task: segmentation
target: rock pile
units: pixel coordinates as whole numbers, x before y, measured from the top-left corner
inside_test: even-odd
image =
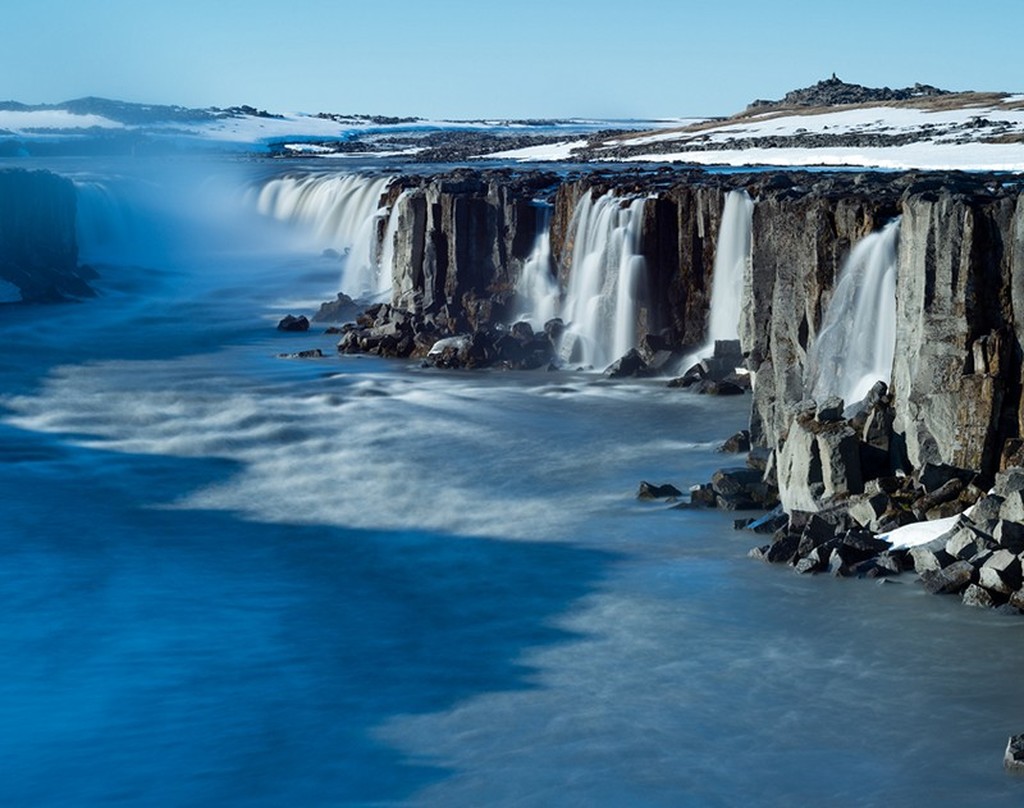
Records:
[[[746,364],[740,348],[740,340],[717,340],[711,357],[706,357],[690,368],[681,376],[669,382],[670,387],[689,388],[700,394],[723,395],[736,395],[745,393],[751,389],[750,373],[737,371]]]
[[[750,104],[749,109],[762,110],[766,107],[781,106],[834,106],[838,105],[898,101],[951,94],[949,91],[918,83],[911,87],[893,89],[888,87],[874,88],[842,81],[834,74],[828,79],[822,80],[811,86],[790,91],[780,101],[756,100]]]
[[[465,330],[466,322],[452,315],[446,307],[436,314],[419,314],[387,304],[375,304],[358,316],[356,322],[342,326],[338,350],[343,353],[369,353],[392,358],[419,358],[429,365],[441,368],[476,368],[499,366],[515,369],[535,369],[549,364],[554,358],[557,339],[562,329],[561,321],[556,319],[546,323],[544,332],[536,333],[527,322],[517,322],[508,329],[484,326],[471,331]]]
[[[799,573],[830,572],[839,576],[882,577],[915,570],[928,593],[960,595],[965,604],[1024,614],[1024,468],[1014,467],[998,474],[994,488],[984,495],[970,482],[964,482],[962,469],[928,466],[915,477],[873,480],[865,493],[816,512],[792,511],[787,524],[776,532],[771,543],[752,550],[752,556],[771,562],[792,564]],[[893,549],[887,540],[876,537],[874,531],[917,521],[944,517],[953,520],[946,530],[931,541],[905,549]]]

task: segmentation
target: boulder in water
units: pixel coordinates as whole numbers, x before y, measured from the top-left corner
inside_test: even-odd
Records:
[[[290,314],[278,322],[277,330],[288,332],[304,332],[309,330],[310,323],[307,317],[303,315],[296,317]]]
[[[647,366],[638,350],[634,348],[629,350],[626,354],[611,365],[605,370],[604,375],[610,378],[623,378],[635,376],[641,373]]]
[[[644,500],[663,499],[670,499],[682,496],[682,491],[670,484],[655,485],[645,481],[641,481],[636,497],[638,499]]]
[[[351,297],[339,292],[335,300],[323,303],[313,317],[313,322],[321,322],[338,323],[353,320],[358,316],[360,307]]]

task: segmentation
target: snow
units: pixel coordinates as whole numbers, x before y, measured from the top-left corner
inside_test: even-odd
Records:
[[[564,141],[536,146],[507,150],[481,155],[478,159],[508,159],[522,162],[537,161],[550,161],[572,159],[572,150],[588,146],[588,141],[584,139],[569,141]]]
[[[954,516],[942,519],[913,523],[896,529],[886,534],[879,534],[878,538],[889,541],[894,549],[905,549],[925,544],[953,528],[962,515],[954,515]]]
[[[663,154],[653,154],[624,158],[628,162],[682,162],[702,165],[753,166],[842,166],[901,170],[908,169],[1023,172],[1024,168],[1024,144],[987,144],[983,143],[943,144],[922,142],[903,146],[864,148],[841,147],[827,148],[763,148],[705,151],[685,151]]]
[[[62,110],[0,110],[0,128],[18,134],[22,132],[44,129],[62,130],[99,128],[116,129],[125,129],[123,124],[95,114],[77,114]]]

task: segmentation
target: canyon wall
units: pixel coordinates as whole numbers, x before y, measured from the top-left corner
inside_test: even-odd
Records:
[[[29,302],[49,301],[91,294],[77,263],[76,222],[76,193],[72,182],[48,172],[6,169],[0,171],[0,279],[9,293],[8,302],[19,299]]]
[[[434,178],[402,177],[389,188],[387,201],[394,206],[391,222],[380,222],[381,253],[390,258],[393,286],[393,306],[414,312],[435,314],[443,311],[475,328],[508,316],[516,281],[537,237],[540,218],[534,199],[549,191],[555,182],[555,176],[540,173],[516,174],[509,172],[464,172]]]
[[[742,188],[754,199],[751,258],[744,284],[740,338],[745,360],[755,379],[751,418],[752,440],[768,450],[781,450],[808,391],[805,384],[808,350],[818,335],[844,259],[857,241],[900,215],[896,348],[890,392],[895,435],[889,461],[890,470],[945,464],[977,472],[986,481],[1021,447],[1024,419],[1021,403],[1021,346],[1024,341],[1024,206],[1018,185],[999,177],[960,174],[816,172],[764,172],[712,174],[694,170],[640,174],[608,172],[557,177],[551,174],[488,172],[402,180],[390,190],[399,218],[385,237],[394,247],[395,306],[414,310],[456,309],[473,328],[507,318],[517,279],[538,233],[537,199],[551,204],[550,248],[562,290],[574,271],[574,215],[580,202],[612,192],[626,204],[644,196],[641,248],[645,262],[644,293],[636,319],[638,345],[648,333],[682,351],[705,341],[716,244],[726,192]]]

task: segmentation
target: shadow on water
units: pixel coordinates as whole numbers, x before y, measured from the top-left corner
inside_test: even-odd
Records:
[[[447,775],[434,760],[408,760],[373,738],[374,728],[396,715],[442,710],[475,694],[530,688],[531,671],[516,662],[524,649],[569,639],[551,620],[594,587],[612,556],[553,544],[504,542],[412,532],[381,532],[252,523],[228,513],[162,508],[198,486],[225,478],[236,470],[230,462],[116,454],[75,447],[0,424],[0,598],[5,605],[0,628],[0,751],[6,772],[0,780],[0,805],[320,805],[392,803]]]

